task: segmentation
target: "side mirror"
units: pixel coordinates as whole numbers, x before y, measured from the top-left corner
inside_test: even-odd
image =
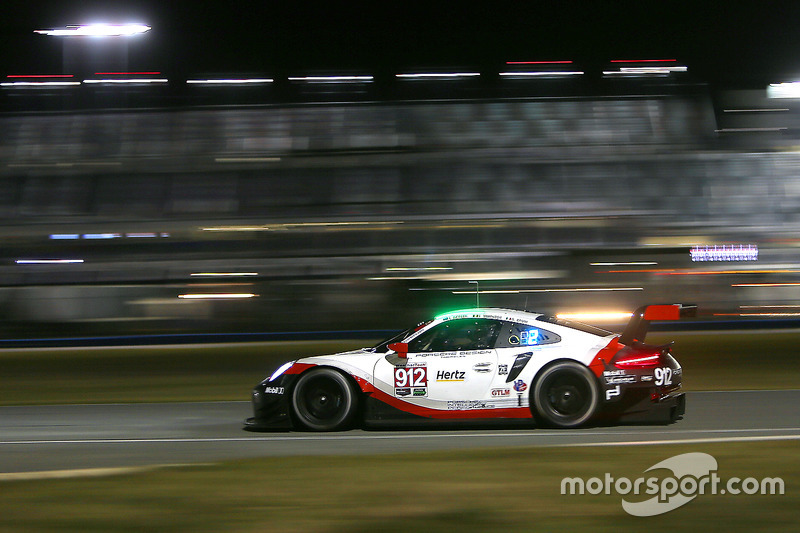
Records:
[[[398,357],[406,358],[408,353],[408,343],[398,342],[396,343],[392,343],[388,345],[387,348],[396,352]]]

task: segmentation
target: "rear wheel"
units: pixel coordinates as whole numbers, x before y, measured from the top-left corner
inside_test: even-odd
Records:
[[[539,377],[531,392],[531,404],[535,418],[542,424],[553,427],[566,428],[572,428],[584,424],[592,418],[596,411],[599,404],[600,391],[596,378],[588,368],[578,363],[569,361],[563,361],[545,369]]]
[[[332,431],[344,429],[351,424],[356,413],[358,397],[354,387],[348,379],[341,373],[331,368],[318,368],[308,371],[299,378],[293,390],[291,398],[291,406],[295,419],[306,429],[317,431]]]

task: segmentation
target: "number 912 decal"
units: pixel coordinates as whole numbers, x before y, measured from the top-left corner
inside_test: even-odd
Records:
[[[420,367],[405,367],[395,368],[394,373],[394,384],[395,396],[401,397],[413,395],[419,397],[427,397],[427,367],[422,366]]]
[[[427,386],[427,367],[416,367],[408,368],[402,367],[395,369],[394,374],[395,387],[423,387]]]
[[[673,373],[672,369],[668,367],[662,368],[656,368],[654,372],[655,376],[655,380],[654,382],[656,386],[664,386],[672,384]]]

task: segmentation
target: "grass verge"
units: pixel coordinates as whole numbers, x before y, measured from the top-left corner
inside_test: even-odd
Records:
[[[154,471],[106,477],[0,482],[0,531],[180,531],[369,532],[398,533],[434,531],[482,532],[493,531],[693,531],[701,527],[707,531],[796,531],[800,506],[800,458],[797,441],[627,447],[491,449],[358,457],[304,457],[268,458],[189,467],[169,467]],[[561,481],[564,477],[601,478],[608,472],[615,478],[666,477],[672,473],[663,470],[644,472],[655,463],[686,452],[706,452],[717,458],[720,479],[781,477],[785,484],[785,495],[702,495],[668,514],[647,518],[631,517],[622,508],[620,494],[561,495]],[[642,501],[652,496],[627,496],[628,501]]]

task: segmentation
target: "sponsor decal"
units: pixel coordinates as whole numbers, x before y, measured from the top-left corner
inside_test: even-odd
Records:
[[[447,401],[447,410],[464,410],[485,409],[489,409],[494,408],[494,405],[481,400],[475,400],[463,401],[457,400],[459,401]]]
[[[498,366],[498,375],[507,375],[509,372],[509,368],[507,364],[501,364],[499,365]]]
[[[517,393],[517,406],[520,407],[522,406],[522,399],[523,393],[528,387],[524,381],[520,379],[513,382],[513,388]]]
[[[459,319],[468,318],[480,318],[493,319],[504,320],[506,319],[505,315],[491,313],[481,312],[466,312],[462,313],[455,313],[443,316],[441,316],[442,322]]]
[[[623,376],[614,376],[605,378],[607,384],[621,384],[636,383],[636,377],[632,375],[625,375]]]
[[[446,321],[459,319],[464,318],[472,318],[477,317],[477,315],[473,315],[462,313],[458,314],[454,314],[447,316],[443,317],[443,322]]]
[[[450,371],[441,371],[441,370],[437,372],[436,379],[437,382],[462,382],[466,380],[466,372],[458,370]]]
[[[284,387],[266,387],[265,386],[264,393],[269,394],[284,394],[285,390]]]
[[[491,392],[491,396],[494,397],[510,397],[512,391],[508,388],[500,388],[498,389],[492,389]]]
[[[411,389],[409,388],[395,388],[395,395],[399,397],[402,397],[411,395]]]
[[[653,381],[654,377],[655,376],[645,375],[643,376],[641,376],[641,381],[646,382]]]
[[[422,358],[433,357],[437,357],[441,359],[456,358],[465,358],[467,352],[422,352],[424,353],[415,354],[416,357]]]
[[[603,376],[616,376],[623,375],[625,374],[625,370],[607,370],[603,372]]]
[[[413,391],[413,396],[418,397],[423,397],[427,396],[427,388],[414,388]]]
[[[606,399],[607,401],[611,400],[612,397],[616,397],[620,396],[621,392],[621,388],[618,384],[614,388],[606,390],[605,395],[606,395]]]

